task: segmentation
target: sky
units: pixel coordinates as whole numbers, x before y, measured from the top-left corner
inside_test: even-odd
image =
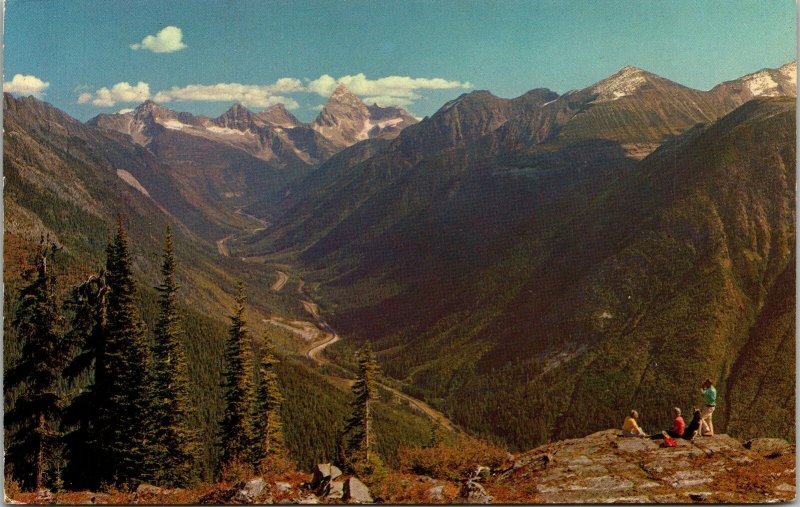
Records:
[[[219,0],[163,1],[7,0],[5,14],[4,89],[18,95],[36,95],[79,119],[132,108],[148,98],[174,110],[216,116],[238,101],[256,112],[280,101],[302,120],[312,120],[337,84],[342,82],[368,103],[401,105],[420,118],[433,113],[448,100],[475,89],[487,89],[502,97],[515,97],[532,88],[545,87],[561,93],[587,86],[630,64],[694,88],[706,90],[719,83],[768,67],[777,67],[796,58],[796,6],[794,0],[639,0],[558,0],[399,0],[395,1],[329,0]]]

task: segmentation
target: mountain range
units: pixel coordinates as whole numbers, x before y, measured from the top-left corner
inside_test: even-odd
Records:
[[[6,192],[6,279],[24,262],[24,248],[49,231],[65,248],[70,270],[85,273],[87,258],[101,256],[106,230],[117,214],[124,213],[145,253],[136,262],[137,275],[153,286],[160,230],[168,223],[177,229],[178,253],[191,260],[183,273],[187,305],[202,313],[229,302],[234,276],[244,276],[254,295],[255,321],[278,313],[296,318],[304,313],[295,299],[267,291],[273,274],[257,258],[302,276],[305,288],[343,339],[324,351],[334,363],[347,367],[353,349],[369,340],[387,375],[407,392],[429,402],[469,432],[500,439],[516,450],[617,425],[630,408],[640,408],[645,426],[666,425],[672,406],[692,407],[701,379],[715,378],[722,401],[714,422],[733,435],[794,437],[795,130],[796,62],[774,69],[766,69],[700,92],[632,66],[586,88],[561,94],[540,87],[509,100],[481,90],[463,94],[420,121],[401,108],[370,106],[340,85],[314,121],[303,124],[280,104],[256,114],[237,104],[216,119],[181,113],[147,101],[128,113],[97,116],[85,124],[34,98],[4,97]],[[222,241],[231,251],[229,258],[218,255],[214,243]]]

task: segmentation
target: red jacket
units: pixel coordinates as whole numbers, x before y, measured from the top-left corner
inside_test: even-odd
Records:
[[[684,432],[685,428],[685,424],[684,420],[681,416],[677,416],[674,421],[674,424],[672,430],[675,434],[682,435]]]

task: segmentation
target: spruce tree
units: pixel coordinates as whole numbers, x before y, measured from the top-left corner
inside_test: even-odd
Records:
[[[171,486],[187,486],[194,478],[194,457],[198,449],[196,436],[189,423],[190,411],[188,367],[181,338],[182,332],[177,305],[176,261],[173,249],[171,231],[167,227],[161,271],[163,282],[156,288],[159,293],[159,315],[155,326],[152,353],[152,399],[153,421],[156,432],[149,457],[154,483]]]
[[[116,483],[122,485],[132,485],[138,480],[150,478],[150,471],[145,468],[147,452],[153,438],[151,421],[152,415],[148,402],[151,398],[149,390],[148,375],[149,368],[148,349],[144,333],[144,326],[135,303],[136,295],[136,286],[134,281],[126,231],[120,220],[117,234],[107,248],[106,280],[108,285],[107,322],[106,327],[107,342],[105,351],[107,361],[106,380],[109,391],[109,403],[100,410],[111,410],[111,414],[103,414],[102,419],[110,424],[110,438],[107,444],[113,463]]]
[[[357,379],[351,388],[354,398],[351,406],[352,410],[351,414],[347,420],[343,434],[344,454],[341,458],[343,465],[348,469],[353,470],[370,463],[370,451],[373,444],[371,439],[372,403],[378,399],[378,383],[379,367],[370,347],[368,342],[357,352],[358,369]]]
[[[261,352],[261,358],[259,362],[257,388],[256,386],[253,420],[253,429],[254,441],[252,447],[254,467],[258,470],[265,470],[272,458],[286,458],[287,455],[280,416],[280,411],[283,399],[278,382],[276,367],[278,360],[275,354],[274,347],[269,335],[265,331]]]
[[[76,353],[64,372],[64,377],[80,390],[65,410],[64,421],[67,462],[65,473],[65,484],[72,489],[96,489],[102,484],[110,484],[113,480],[113,461],[108,451],[111,423],[108,418],[113,416],[113,409],[110,405],[110,393],[107,377],[106,335],[108,287],[105,277],[105,271],[101,271],[73,289],[65,307],[73,315],[67,335],[67,342]]]
[[[221,460],[220,465],[223,472],[249,462],[249,446],[252,441],[252,430],[250,422],[250,403],[252,396],[252,380],[250,340],[243,314],[245,300],[243,284],[239,280],[237,288],[234,311],[230,317],[231,323],[225,345],[223,371],[223,396],[224,408],[220,431]]]
[[[6,472],[19,481],[24,488],[40,489],[59,479],[53,475],[55,456],[58,452],[59,435],[58,431],[63,407],[56,386],[65,362],[66,351],[62,335],[63,322],[55,294],[56,276],[52,274],[48,264],[56,250],[55,245],[48,245],[43,237],[36,252],[34,268],[24,271],[23,278],[29,283],[20,291],[19,304],[12,325],[22,343],[21,357],[4,375],[5,391],[17,394],[13,404],[4,417],[6,431]]]

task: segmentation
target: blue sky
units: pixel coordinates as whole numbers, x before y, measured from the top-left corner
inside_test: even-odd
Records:
[[[20,94],[34,93],[80,119],[133,107],[145,97],[155,98],[172,109],[216,116],[237,100],[255,111],[282,100],[303,120],[312,119],[336,82],[344,81],[363,98],[384,103],[400,103],[417,116],[430,115],[446,101],[472,89],[488,89],[501,97],[514,97],[534,87],[548,87],[560,93],[590,85],[626,65],[634,65],[700,90],[766,67],[777,67],[796,57],[796,8],[794,0],[720,1],[616,1],[606,0],[558,1],[531,0],[327,1],[94,1],[8,0],[6,7],[4,73],[6,85]]]

